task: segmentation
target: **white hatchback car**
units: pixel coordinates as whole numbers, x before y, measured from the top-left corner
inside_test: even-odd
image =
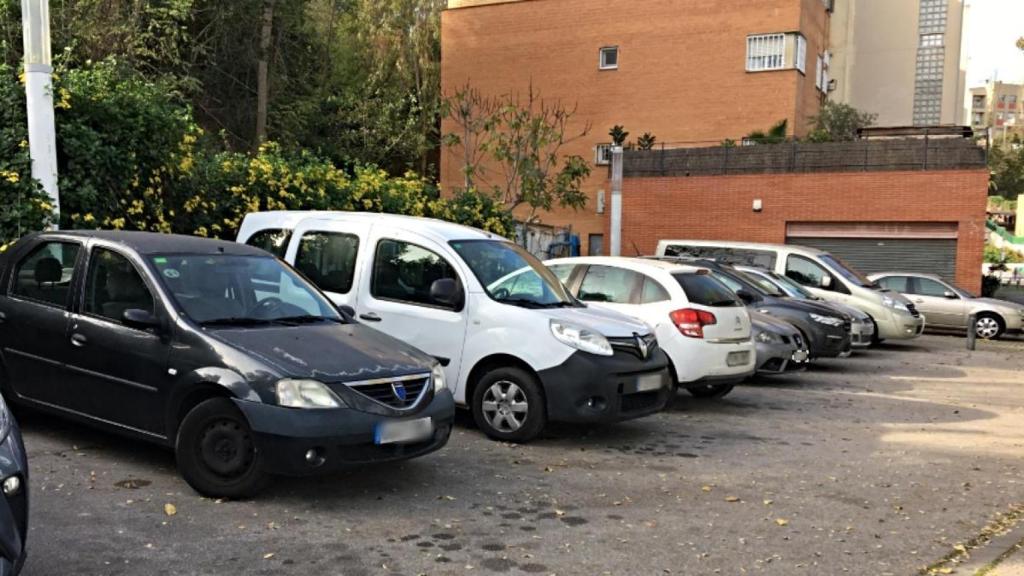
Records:
[[[678,385],[697,397],[720,397],[732,390],[733,386],[755,372],[755,346],[751,336],[751,322],[747,309],[731,290],[709,274],[706,269],[690,265],[648,259],[605,257],[581,257],[549,260],[545,263],[579,299],[589,304],[615,310],[642,320],[654,328],[659,344],[669,357]]]

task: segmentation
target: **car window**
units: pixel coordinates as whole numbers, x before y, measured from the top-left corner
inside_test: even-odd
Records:
[[[953,292],[949,288],[942,284],[933,280],[925,278],[918,277],[914,279],[916,285],[913,293],[917,295],[939,297],[945,297],[945,292]]]
[[[90,256],[85,288],[84,313],[102,317],[121,323],[125,310],[138,309],[154,314],[154,303],[152,295],[141,276],[129,260],[122,255],[103,248],[94,248]]]
[[[328,320],[337,320],[339,316],[331,303],[299,276],[276,259],[268,256],[253,256],[185,254],[154,256],[150,258],[161,281],[188,317],[199,323],[227,320],[274,320],[305,316],[319,317]]]
[[[359,237],[350,234],[323,232],[310,232],[302,235],[295,260],[295,267],[323,290],[342,294],[348,293],[352,288],[359,243]]]
[[[260,248],[269,252],[280,258],[284,258],[291,236],[291,231],[284,229],[265,229],[255,232],[246,242],[246,244],[252,246]]]
[[[643,277],[643,287],[641,295],[641,304],[646,304],[666,301],[670,300],[670,296],[667,290],[657,280],[645,275]]]
[[[430,296],[431,285],[438,280],[448,278],[460,282],[453,267],[443,257],[432,251],[417,245],[396,240],[382,239],[377,246],[371,282],[371,295],[376,298],[404,302],[421,305],[439,306]]]
[[[567,286],[576,266],[569,264],[557,264],[548,266],[548,267],[563,284]]]
[[[595,302],[602,302],[626,304],[632,303],[632,296],[642,278],[642,274],[626,269],[607,266],[590,266],[581,284],[579,295],[580,300]]]
[[[672,275],[682,288],[689,302],[700,305],[716,307],[739,306],[743,304],[731,289],[721,281],[707,273],[677,273]],[[737,282],[737,290],[741,287]]]
[[[821,279],[827,275],[832,277],[824,268],[815,262],[807,258],[797,255],[790,255],[787,260],[786,276],[803,285],[818,288],[824,288],[821,284]],[[839,280],[833,276],[831,287],[824,289],[838,291]]]
[[[80,247],[78,243],[53,241],[43,243],[34,249],[23,259],[19,262],[15,271],[15,279],[12,291],[13,295],[40,302],[64,307],[67,303],[75,263]]]
[[[887,277],[880,278],[876,281],[881,287],[901,293],[909,293],[908,278],[904,276],[889,276]]]

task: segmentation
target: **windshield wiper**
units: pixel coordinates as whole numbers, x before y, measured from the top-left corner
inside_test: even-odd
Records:
[[[199,326],[251,326],[268,325],[273,323],[271,320],[248,317],[226,317],[207,320],[199,322]]]
[[[293,316],[276,318],[272,319],[273,322],[288,323],[300,324],[313,323],[324,321],[329,321],[339,323],[345,323],[341,318],[332,318],[323,316],[311,315],[297,315]]]

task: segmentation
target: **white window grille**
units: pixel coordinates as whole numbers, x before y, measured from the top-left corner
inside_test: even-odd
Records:
[[[608,47],[602,47],[600,50],[599,69],[603,70],[612,70],[618,68],[618,46],[610,46]]]
[[[750,72],[785,69],[785,33],[774,34],[753,35],[747,37],[747,57],[746,70]]]
[[[595,165],[603,166],[606,165],[610,165],[611,161],[611,148],[612,144],[608,143],[603,144],[598,144],[595,149]]]
[[[801,73],[806,74],[807,41],[804,36],[797,34],[796,37],[796,67]]]

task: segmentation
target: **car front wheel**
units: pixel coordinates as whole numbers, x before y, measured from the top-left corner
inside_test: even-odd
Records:
[[[547,422],[545,401],[541,388],[536,378],[525,370],[515,367],[500,367],[487,372],[481,379],[475,388],[472,400],[472,410],[475,422],[486,435],[494,439],[511,442],[526,442],[538,437]]]
[[[176,441],[176,458],[179,471],[189,485],[198,492],[209,497],[238,499],[252,496],[268,484],[269,477],[262,469],[261,455],[255,446],[251,429],[245,417],[228,398],[213,398],[202,402],[192,409],[181,422]]]
[[[999,337],[1005,329],[1003,322],[997,315],[985,313],[987,314],[980,314],[976,317],[974,327],[975,333],[978,338],[985,339],[995,339]]]

